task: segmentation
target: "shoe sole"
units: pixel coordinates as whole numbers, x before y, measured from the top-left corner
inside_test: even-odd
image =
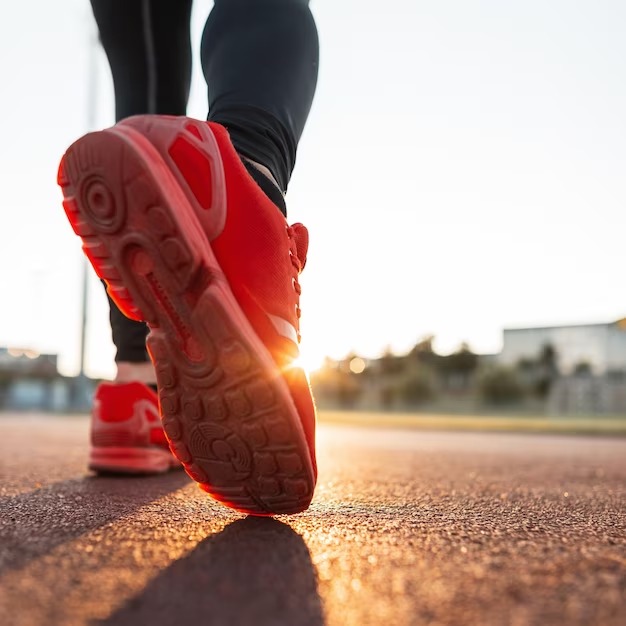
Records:
[[[157,372],[161,418],[173,453],[205,491],[228,506],[249,514],[264,515],[295,513],[308,508],[315,485],[314,471],[299,416],[286,384],[271,357],[237,303],[188,200],[160,155],[147,139],[132,128],[118,126],[113,129],[89,134],[71,146],[61,161],[58,182],[64,192],[64,208],[75,233],[83,239],[83,250],[124,315],[147,322],[151,330],[146,343]],[[225,188],[212,188],[216,203],[211,210],[225,211]],[[215,141],[210,159],[221,166],[221,158]]]
[[[169,451],[156,449],[106,446],[108,447],[92,447],[90,452],[89,469],[99,473],[131,475],[148,475],[165,473],[179,466],[178,462]]]

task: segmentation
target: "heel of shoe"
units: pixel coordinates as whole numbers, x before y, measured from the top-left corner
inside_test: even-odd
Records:
[[[154,149],[176,181],[193,210],[208,240],[211,241],[220,235],[225,225],[227,208],[225,172],[218,143],[210,126],[205,122],[185,117],[176,117],[144,115],[128,118],[115,126],[115,132],[126,135],[142,146],[146,153]]]

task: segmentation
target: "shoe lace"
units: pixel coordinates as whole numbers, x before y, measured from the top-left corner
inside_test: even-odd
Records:
[[[298,344],[301,340],[301,336],[299,330],[299,322],[301,315],[301,309],[299,305],[299,299],[302,291],[298,278],[306,263],[306,256],[308,245],[308,234],[305,228],[302,224],[295,224],[291,226],[287,226],[287,233],[289,240],[289,250],[290,260],[293,268],[292,285],[297,295],[295,307],[296,319],[296,325]]]

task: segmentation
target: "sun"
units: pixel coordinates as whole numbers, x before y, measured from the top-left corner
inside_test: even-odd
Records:
[[[325,355],[321,352],[313,350],[312,346],[308,345],[300,346],[300,354],[293,362],[293,366],[301,368],[309,374],[318,370],[322,367],[324,361]]]

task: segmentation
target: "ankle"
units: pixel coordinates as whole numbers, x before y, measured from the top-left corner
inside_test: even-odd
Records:
[[[242,155],[241,158],[243,160],[247,163],[251,165],[260,172],[273,183],[278,190],[282,195],[282,191],[278,183],[270,170],[265,166],[247,157]]]
[[[285,217],[287,216],[287,209],[284,196],[274,177],[268,168],[243,156],[239,156],[247,172],[263,192],[268,199],[272,202]]]
[[[113,382],[119,383],[140,382],[149,385],[156,385],[156,375],[152,362],[117,362],[117,373]]]

